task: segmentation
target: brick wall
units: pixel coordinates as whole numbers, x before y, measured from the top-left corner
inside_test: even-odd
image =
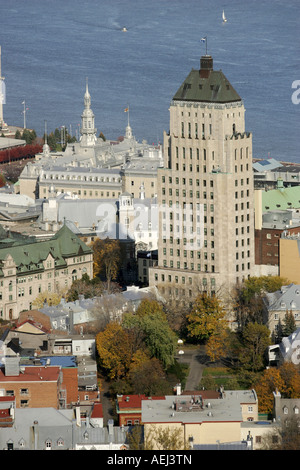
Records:
[[[52,407],[57,409],[59,408],[58,395],[58,382],[42,382],[38,383],[34,382],[30,383],[26,382],[14,382],[12,376],[11,381],[0,382],[0,388],[5,390],[7,394],[16,396],[16,408],[26,407],[33,408]]]

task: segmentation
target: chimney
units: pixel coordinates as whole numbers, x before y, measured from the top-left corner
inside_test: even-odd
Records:
[[[212,56],[208,55],[204,55],[206,56],[202,56],[200,60],[200,78],[208,78],[210,74],[210,73],[213,69],[213,60]]]
[[[39,434],[38,431],[38,421],[34,421],[33,424],[33,435],[34,443],[33,441],[34,449],[34,450],[38,450],[38,441],[39,443],[38,434]]]

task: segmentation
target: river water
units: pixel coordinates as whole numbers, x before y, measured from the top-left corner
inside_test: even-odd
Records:
[[[246,130],[253,132],[254,157],[273,157],[280,160],[300,162],[299,141],[299,121],[300,105],[291,99],[300,97],[293,85],[300,88],[299,26],[300,0],[256,0],[80,0],[0,0],[0,44],[2,48],[2,73],[5,77],[6,99],[4,106],[4,120],[11,125],[22,126],[24,121],[24,100],[26,109],[26,127],[35,129],[38,135],[43,135],[46,120],[48,132],[64,125],[73,135],[77,135],[83,106],[83,98],[87,77],[97,129],[111,140],[124,134],[128,116],[124,109],[130,107],[130,123],[137,139],[155,143],[162,140],[163,131],[169,129],[169,105],[173,96],[192,68],[199,68],[200,56],[206,53],[201,37],[207,37],[208,53],[213,56],[215,69],[221,69],[243,99],[246,109]],[[224,25],[221,17],[223,8],[228,20]],[[128,32],[121,32],[124,26]]]

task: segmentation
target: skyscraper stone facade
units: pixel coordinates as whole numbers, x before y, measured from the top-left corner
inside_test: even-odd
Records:
[[[245,108],[242,100],[221,70],[217,71],[213,70],[213,57],[206,55],[201,57],[199,70],[192,70],[173,97],[170,107],[170,131],[164,134],[164,167],[158,170],[159,239],[158,254],[158,266],[151,269],[149,276],[150,284],[159,287],[165,295],[168,291],[179,298],[193,297],[200,291],[205,291],[222,296],[236,284],[249,276],[254,268],[254,226],[252,156],[252,134],[245,131]]]

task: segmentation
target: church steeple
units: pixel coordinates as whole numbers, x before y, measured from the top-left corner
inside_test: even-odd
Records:
[[[84,97],[84,109],[83,113],[81,117],[81,136],[80,143],[82,147],[87,147],[94,146],[97,140],[96,133],[94,117],[94,114],[91,108],[91,99],[90,94],[88,88],[88,82],[86,79],[86,89]]]
[[[45,157],[49,157],[50,153],[50,148],[47,141],[47,124],[45,120],[45,131],[44,136],[45,134],[45,139],[43,147],[43,154]]]
[[[126,127],[125,138],[127,139],[131,139],[133,138],[132,129],[130,125],[129,119],[129,106],[125,109],[126,110],[124,111],[128,113],[128,123]]]
[[[88,88],[88,79],[86,79],[86,91],[84,97],[84,104],[86,109],[90,109],[91,103],[91,99],[90,94]]]

